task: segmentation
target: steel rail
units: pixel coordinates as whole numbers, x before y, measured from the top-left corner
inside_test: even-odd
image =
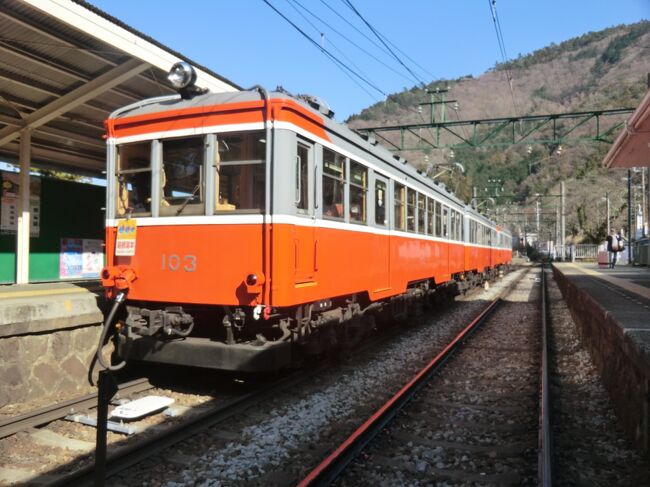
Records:
[[[499,297],[492,302],[441,351],[404,386],[380,408],[299,483],[298,487],[330,485],[354,459],[384,428],[428,381],[435,372],[449,359],[462,343],[467,338],[482,324],[501,303],[503,299]]]
[[[208,428],[226,420],[259,403],[274,396],[279,392],[304,380],[310,373],[302,371],[292,374],[255,392],[249,393],[225,404],[200,413],[193,417],[157,434],[118,449],[108,454],[106,466],[106,479],[134,465],[179,442],[192,437]],[[91,463],[82,468],[48,483],[49,487],[59,486],[72,487],[93,485],[95,480],[94,465]]]
[[[97,392],[73,399],[54,405],[34,410],[18,416],[0,422],[0,439],[10,436],[18,432],[54,421],[60,419],[73,412],[78,412],[90,408],[95,407],[97,403]],[[122,384],[118,386],[118,391],[127,394],[132,394],[145,391],[154,387],[146,379],[142,378]]]
[[[541,272],[541,311],[542,357],[540,369],[540,399],[538,449],[538,485],[544,487],[551,487],[552,483],[552,438],[550,426],[550,403],[548,347],[548,323],[547,319],[548,307],[547,283],[545,266],[542,263]]]

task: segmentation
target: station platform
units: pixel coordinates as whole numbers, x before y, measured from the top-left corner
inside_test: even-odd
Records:
[[[563,294],[574,320],[579,328],[581,338],[591,353],[592,359],[598,368],[615,406],[622,424],[628,435],[638,446],[646,451],[650,450],[650,268],[619,265],[614,269],[598,267],[597,263],[553,263],[554,278]]]
[[[48,396],[85,391],[89,386],[88,375],[103,322],[104,300],[98,280],[77,283],[63,282],[36,284],[0,286],[0,376],[4,378],[0,391],[0,416],[5,408]]]

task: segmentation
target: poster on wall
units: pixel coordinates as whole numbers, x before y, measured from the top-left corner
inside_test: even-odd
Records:
[[[82,278],[98,278],[104,262],[104,258],[102,244],[102,240],[96,239],[61,238],[60,261],[60,270],[59,275],[61,279]]]
[[[20,175],[16,173],[1,172],[0,213],[0,234],[15,234],[17,230],[18,212],[19,182]],[[30,237],[39,237],[40,233],[40,191],[41,183],[40,178],[31,176],[30,179],[30,210],[31,214]]]

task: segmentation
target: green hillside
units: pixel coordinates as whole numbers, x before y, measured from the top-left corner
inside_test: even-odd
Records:
[[[458,110],[447,107],[447,120],[465,120],[636,107],[646,92],[648,74],[650,70],[650,21],[645,21],[630,25],[623,25],[587,34],[520,56],[506,64],[499,64],[479,77],[466,76],[455,80],[434,80],[426,88],[431,89],[449,87],[448,98],[458,100]],[[419,150],[402,153],[412,164],[422,169],[446,162],[457,161],[465,165],[465,174],[441,175],[439,180],[466,201],[470,200],[473,186],[477,188],[479,196],[513,195],[513,198],[499,198],[501,219],[511,223],[520,218],[524,206],[530,208],[535,193],[559,194],[559,180],[564,180],[567,188],[567,232],[574,242],[602,241],[605,236],[605,209],[603,198],[609,191],[615,226],[627,226],[627,185],[622,179],[628,171],[602,169],[601,162],[610,146],[605,142],[581,142],[563,144],[560,155],[555,146],[540,144],[525,144],[495,148],[454,148],[453,160],[448,149]],[[425,105],[418,113],[418,104],[429,101],[429,97],[420,86],[389,96],[385,102],[376,104],[351,117],[348,122],[351,127],[356,128],[426,122],[430,118],[429,107]],[[541,199],[546,214],[554,212],[558,198],[549,197]],[[623,121],[628,115],[608,120],[609,124]],[[512,81],[512,95],[507,80],[508,72]],[[573,134],[580,135],[581,128]]]

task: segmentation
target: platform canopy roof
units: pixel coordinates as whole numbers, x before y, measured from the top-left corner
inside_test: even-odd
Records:
[[[100,175],[105,168],[104,121],[111,112],[118,108],[145,98],[174,92],[165,79],[169,68],[179,60],[189,61],[197,70],[197,85],[215,92],[240,90],[239,86],[139,32],[82,0],[0,0],[0,160],[14,162],[18,160],[21,129],[31,128],[31,162],[35,166],[88,175]]]
[[[609,168],[625,168],[650,166],[650,89],[626,123],[624,128],[615,141],[603,161],[603,165]]]

